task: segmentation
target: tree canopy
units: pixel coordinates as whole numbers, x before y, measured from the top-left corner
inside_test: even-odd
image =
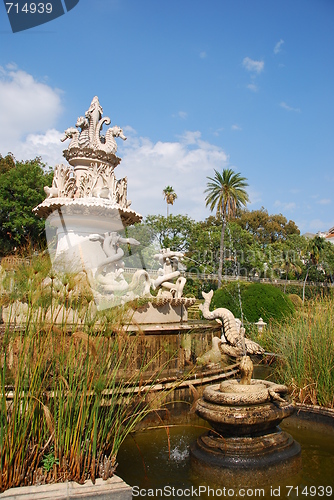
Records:
[[[300,232],[294,221],[288,220],[281,214],[277,214],[269,215],[267,210],[263,207],[260,209],[251,211],[244,209],[237,210],[234,219],[234,221],[246,230],[264,246],[269,243],[273,243],[276,241],[284,241],[291,235],[296,234],[299,236]]]

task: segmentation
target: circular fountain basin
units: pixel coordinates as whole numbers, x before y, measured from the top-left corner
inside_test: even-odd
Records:
[[[334,413],[324,421],[322,414],[315,415],[307,410],[301,412],[299,407],[297,412],[281,424],[282,431],[287,431],[301,444],[302,452],[299,460],[283,462],[276,469],[268,467],[261,470],[246,469],[242,470],[232,469],[218,469],[218,474],[213,475],[213,468],[208,465],[195,466],[193,458],[189,453],[189,447],[208,428],[208,424],[194,415],[176,419],[172,416],[163,424],[170,425],[168,433],[158,420],[154,422],[161,427],[134,433],[133,437],[128,437],[122,446],[117,459],[119,464],[116,473],[132,486],[136,485],[142,488],[163,488],[167,485],[177,488],[196,488],[200,486],[209,488],[223,488],[224,486],[234,488],[236,493],[239,486],[243,488],[253,487],[265,489],[265,494],[262,498],[274,498],[270,494],[271,488],[281,488],[282,497],[289,491],[284,485],[293,485],[295,494],[299,487],[299,499],[303,488],[314,486],[334,487],[333,468],[334,446]],[[214,498],[211,489],[211,494],[207,497],[204,492],[200,498]],[[291,493],[290,497],[298,498]]]

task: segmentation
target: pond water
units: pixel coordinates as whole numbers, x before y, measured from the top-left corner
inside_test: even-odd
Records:
[[[196,470],[192,465],[189,449],[199,435],[203,434],[208,427],[206,423],[197,418],[190,424],[154,429],[138,432],[126,439],[119,452],[117,474],[133,487],[133,497],[144,498],[187,498],[191,497],[210,498],[235,498],[239,497],[276,498],[332,498],[334,489],[334,425],[322,424],[295,415],[282,423],[281,428],[289,433],[300,443],[302,451],[298,467],[287,474],[285,469],[264,481],[263,477],[256,483],[256,475],[251,471],[248,481],[244,479],[242,484],[236,480],[235,484],[224,484],[224,480],[215,480],[204,470]]]

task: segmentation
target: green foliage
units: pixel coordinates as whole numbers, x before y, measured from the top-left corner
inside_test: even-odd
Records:
[[[152,235],[154,235],[154,240],[159,244],[160,248],[169,248],[175,251],[184,251],[187,249],[194,222],[191,218],[186,215],[171,215],[167,218],[160,215],[148,215],[145,220],[144,223],[148,228]]]
[[[45,172],[44,166],[39,158],[29,161],[23,163],[17,162],[13,165],[14,159],[8,156],[4,159],[0,158],[0,256],[14,251],[23,246],[41,247],[45,246],[44,221],[39,219],[33,214],[32,209],[45,199],[43,187],[51,184],[53,174],[51,171]]]
[[[42,461],[42,466],[45,471],[48,472],[52,470],[55,464],[58,465],[59,465],[59,459],[56,458],[54,452],[54,448],[55,447],[51,446],[49,452],[44,455]]]
[[[236,173],[231,169],[223,169],[222,174],[216,170],[214,170],[215,174],[214,177],[207,177],[208,181],[205,191],[206,195],[206,206],[209,207],[212,212],[216,209],[216,215],[228,219],[235,215],[237,209],[245,205],[250,200],[245,189],[248,185],[246,178],[242,177],[240,173]]]
[[[266,349],[279,355],[274,366],[275,370],[275,380],[286,384],[292,388],[295,399],[302,403],[317,404],[333,408],[334,404],[333,394],[334,380],[334,297],[328,297],[323,299],[308,302],[303,308],[298,308],[293,318],[290,318],[281,325],[276,325],[266,328],[260,342]]]
[[[0,153],[0,175],[5,173],[9,171],[11,169],[15,167],[15,158],[9,153],[4,159]]]
[[[268,323],[273,320],[279,321],[286,317],[291,315],[294,311],[294,307],[290,299],[274,286],[268,284],[254,283],[239,283],[241,300],[243,315],[245,322],[255,323],[261,316],[264,321]],[[221,289],[217,290],[214,294],[211,304],[212,309],[223,307],[231,310],[235,317],[241,317],[241,313],[239,297],[238,283],[233,282],[223,285]]]
[[[329,242],[330,241],[326,241],[323,248],[322,255],[322,263],[321,265],[325,273],[328,282],[334,283],[334,244]]]

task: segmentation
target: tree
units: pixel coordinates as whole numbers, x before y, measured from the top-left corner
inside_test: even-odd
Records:
[[[163,191],[164,199],[166,200],[167,206],[167,219],[169,215],[169,208],[168,210],[169,205],[173,205],[175,200],[177,199],[177,195],[174,190],[173,187],[168,185],[168,186],[165,187]]]
[[[323,260],[322,265],[326,275],[326,280],[333,284],[334,284],[334,244],[329,242],[330,241],[325,241],[324,246],[323,253],[322,251]]]
[[[222,275],[224,251],[224,240],[226,225],[228,220],[235,215],[238,208],[245,206],[249,199],[248,195],[245,189],[248,185],[246,178],[242,177],[240,173],[236,173],[231,169],[224,169],[221,175],[217,170],[214,170],[215,174],[214,178],[208,177],[207,189],[203,192],[207,194],[205,200],[211,211],[216,210],[216,217],[222,217],[222,226],[220,243],[218,277],[218,288],[220,288],[222,280]]]
[[[269,244],[278,241],[285,241],[290,236],[295,234],[299,236],[300,232],[294,221],[289,220],[289,223],[287,220],[282,214],[277,214],[269,215],[267,210],[263,207],[260,208],[262,209],[250,211],[246,209],[241,210],[237,210],[235,221],[237,223],[244,229],[250,232],[261,244],[263,248]]]
[[[153,241],[157,242],[161,248],[169,248],[174,251],[179,251],[183,252],[187,250],[191,234],[195,223],[194,220],[185,215],[177,215],[175,216],[171,215],[167,218],[161,215],[148,215],[145,220],[144,223],[147,227],[151,235]]]
[[[4,255],[20,248],[20,247],[29,245],[41,247],[45,245],[45,236],[44,232],[45,222],[34,215],[32,209],[44,200],[45,196],[43,187],[47,185],[51,185],[53,174],[51,170],[45,172],[45,166],[38,157],[31,161],[21,162],[15,161],[9,154],[6,158],[0,158],[0,255]]]
[[[286,277],[284,287],[284,293],[286,293],[286,288],[289,277],[289,275],[290,271],[299,272],[301,271],[301,267],[297,261],[296,260],[296,255],[294,251],[288,248],[283,250],[282,254],[283,260],[283,270],[285,271]]]
[[[304,304],[305,294],[305,290],[306,282],[308,277],[309,271],[312,266],[317,266],[323,250],[325,246],[325,241],[322,237],[318,236],[316,236],[311,240],[310,241],[308,250],[309,252],[309,262],[303,286],[303,292],[302,299]]]

